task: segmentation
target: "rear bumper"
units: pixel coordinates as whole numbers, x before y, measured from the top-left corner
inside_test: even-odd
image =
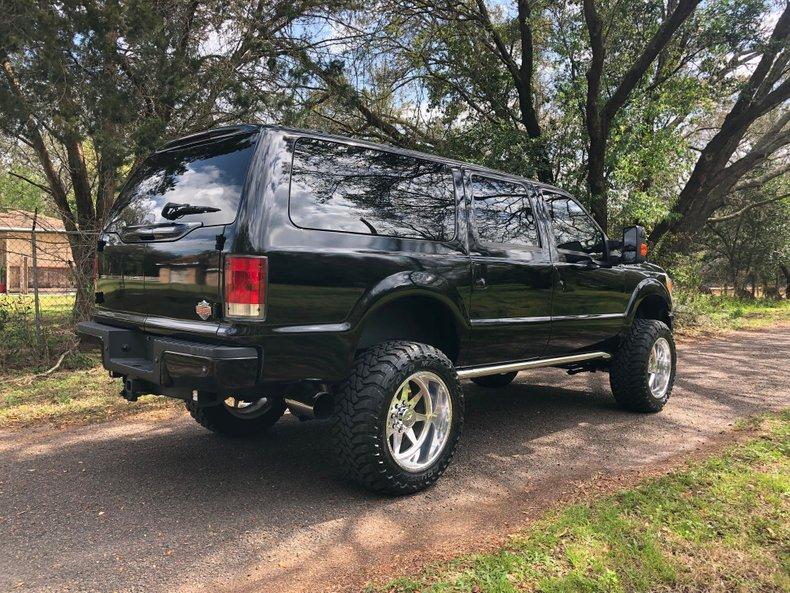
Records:
[[[76,327],[82,349],[100,348],[104,367],[116,374],[130,380],[136,395],[148,393],[184,398],[192,397],[193,389],[201,394],[220,395],[232,394],[240,396],[257,389],[263,357],[256,348],[212,345],[151,335],[141,331],[116,327],[96,322],[81,322]]]

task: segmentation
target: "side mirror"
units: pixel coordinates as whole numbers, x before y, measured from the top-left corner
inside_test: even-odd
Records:
[[[646,235],[644,227],[636,225],[630,227],[626,227],[623,231],[622,258],[622,263],[637,263],[644,262],[646,258],[648,250],[646,239]]]

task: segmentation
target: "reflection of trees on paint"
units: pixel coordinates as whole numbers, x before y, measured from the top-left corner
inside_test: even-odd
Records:
[[[247,169],[254,144],[254,137],[244,135],[152,154],[133,174],[114,207],[111,219],[113,223],[123,222],[127,225],[151,224],[168,221],[161,216],[162,207],[168,202],[187,203],[197,206],[209,206],[221,209],[217,212],[183,216],[182,221],[199,220],[207,224],[222,224],[230,222],[235,218]]]
[[[294,222],[301,227],[369,234],[416,238],[445,241],[452,239],[455,234],[455,198],[452,175],[445,165],[394,153],[312,139],[300,139],[296,145],[293,166],[290,205],[290,213]]]
[[[503,244],[529,246],[538,246],[539,242],[537,226],[531,204],[526,189],[523,185],[476,175],[472,177],[472,190],[474,198],[474,215],[478,236],[482,242],[493,244]]]
[[[572,198],[558,197],[549,198],[548,202],[553,224],[553,230],[558,248],[572,251],[583,252],[591,255],[602,256],[604,248],[602,233],[587,213]]]

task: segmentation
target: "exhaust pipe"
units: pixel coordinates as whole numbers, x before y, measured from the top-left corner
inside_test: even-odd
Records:
[[[329,418],[332,413],[334,404],[333,397],[329,392],[320,392],[313,397],[312,404],[302,402],[286,398],[285,401],[287,406],[291,413],[302,421],[310,419],[322,419]]]

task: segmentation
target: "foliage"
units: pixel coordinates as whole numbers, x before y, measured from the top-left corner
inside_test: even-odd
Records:
[[[790,435],[790,417],[787,413],[758,422],[759,436],[729,449],[725,454],[596,502],[574,505],[549,516],[525,532],[511,537],[506,547],[492,553],[463,557],[431,567],[415,578],[404,577],[368,591],[441,593],[478,591],[610,592],[668,590],[699,591],[752,591],[785,590],[790,583],[787,572],[786,543],[790,537],[788,518],[790,511],[790,460],[788,446]]]
[[[704,294],[695,289],[689,290],[675,290],[673,297],[675,312],[675,330],[682,335],[692,335],[697,333],[736,329],[755,329],[783,323],[790,323],[790,301],[786,300],[739,298],[723,295],[714,295]]]
[[[20,209],[31,212],[38,208],[41,212],[50,210],[45,193],[23,180],[13,176],[10,171],[0,171],[0,208]]]

